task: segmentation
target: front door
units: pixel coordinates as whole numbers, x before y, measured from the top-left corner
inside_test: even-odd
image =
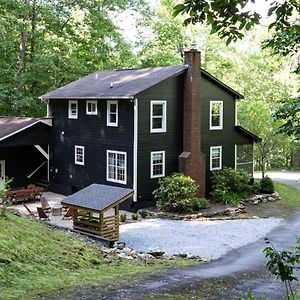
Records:
[[[5,160],[0,160],[0,188],[2,187],[5,181]]]

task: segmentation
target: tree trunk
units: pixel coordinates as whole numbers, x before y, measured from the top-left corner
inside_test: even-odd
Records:
[[[31,28],[30,45],[30,62],[33,62],[34,57],[35,53],[36,39],[35,33],[36,35],[36,20],[37,16],[36,7],[36,0],[33,0],[31,12]]]
[[[25,64],[26,45],[27,37],[27,33],[25,29],[26,13],[25,14],[23,18],[24,27],[20,34],[20,43],[18,56],[17,61],[17,67],[15,79],[17,98],[14,104],[13,110],[16,115],[18,114],[18,106],[19,98],[21,94],[22,84],[22,77],[24,72]],[[30,0],[23,0],[24,4],[28,6],[30,2]]]

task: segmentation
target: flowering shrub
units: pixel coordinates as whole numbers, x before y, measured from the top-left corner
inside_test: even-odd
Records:
[[[170,211],[183,212],[189,212],[193,210],[193,204],[195,201],[198,188],[197,184],[192,178],[181,173],[174,173],[171,175],[163,178],[159,180],[159,186],[153,193],[156,200],[157,200],[156,205],[159,209]]]

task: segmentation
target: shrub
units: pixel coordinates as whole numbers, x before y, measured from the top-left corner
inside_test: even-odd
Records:
[[[140,214],[142,218],[146,218],[148,215],[149,214],[147,210],[143,209],[139,211],[139,215]]]
[[[192,200],[192,202],[191,207],[193,211],[199,211],[201,209],[206,208],[208,204],[208,200],[204,198],[196,198]]]
[[[196,199],[193,199],[191,203],[192,209],[194,211],[198,211],[200,210],[200,206],[199,199],[195,198]]]
[[[132,216],[132,220],[138,220],[138,214],[137,213],[133,213]]]
[[[201,208],[206,208],[208,205],[208,200],[205,198],[201,198],[197,201],[199,201],[200,207]]]
[[[234,204],[240,201],[240,199],[244,197],[251,192],[251,188],[249,185],[249,178],[246,172],[242,170],[235,170],[231,168],[226,167],[221,170],[214,171],[212,177],[212,183],[213,183],[211,195],[217,200],[222,202],[226,204]]]
[[[0,217],[4,217],[6,216],[7,208],[11,205],[11,201],[10,200],[6,195],[7,188],[11,180],[9,180],[5,179],[4,183],[1,187],[0,185]]]
[[[127,217],[126,213],[122,213],[120,216],[121,222],[125,222],[127,218]]]
[[[260,182],[260,192],[269,194],[274,193],[274,185],[272,179],[267,176],[263,178],[262,178]]]
[[[159,180],[159,187],[153,192],[154,196],[157,201],[156,204],[159,209],[163,209],[169,211],[186,212],[190,212],[192,209],[192,202],[196,197],[198,187],[195,181],[191,178],[181,173],[175,173]]]

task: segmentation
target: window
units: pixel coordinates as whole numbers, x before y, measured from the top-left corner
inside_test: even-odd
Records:
[[[118,125],[118,101],[107,101],[107,126],[113,126],[117,127]]]
[[[166,101],[151,101],[150,118],[150,132],[153,133],[166,132]]]
[[[222,146],[218,146],[214,147],[210,147],[210,170],[217,170],[222,168]]]
[[[84,147],[82,146],[75,146],[75,164],[82,165],[84,165]]]
[[[213,130],[218,130],[223,129],[223,101],[211,101],[210,104],[210,129]]]
[[[151,172],[150,177],[153,178],[164,177],[165,175],[165,151],[154,151],[156,152],[151,152]]]
[[[107,181],[115,182],[125,184],[127,183],[127,169],[126,152],[122,152],[107,150]]]
[[[87,101],[86,104],[86,114],[89,115],[97,115],[97,101]]]
[[[77,100],[70,100],[69,102],[69,106],[68,117],[71,119],[77,119],[78,117],[78,104]]]

